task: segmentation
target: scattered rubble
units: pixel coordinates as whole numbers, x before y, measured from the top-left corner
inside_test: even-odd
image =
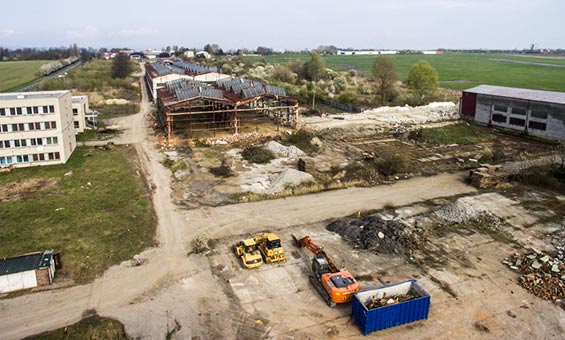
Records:
[[[386,220],[378,214],[369,216],[359,219],[344,219],[335,221],[327,225],[326,229],[337,233],[350,242],[354,247],[368,250],[376,253],[395,254],[410,254],[415,250],[419,249],[426,239],[422,229],[416,225],[412,225],[408,226],[399,220]]]
[[[475,220],[481,220],[486,218],[491,219],[496,219],[496,217],[486,210],[478,207],[468,200],[462,199],[457,200],[443,205],[434,211],[433,215],[443,220],[450,222],[457,223],[461,223],[470,221]]]
[[[515,254],[509,258],[505,258],[502,263],[507,265],[511,269],[521,274],[519,281],[520,285],[535,295],[543,299],[552,301],[565,309],[565,304],[563,300],[565,297],[565,264],[561,261],[550,256],[534,248],[532,248],[529,252],[521,255]]]
[[[497,186],[498,184],[506,182],[510,179],[510,173],[503,171],[502,166],[496,165],[484,164],[478,168],[470,171],[469,179],[471,184],[476,187],[480,189],[492,188]]]

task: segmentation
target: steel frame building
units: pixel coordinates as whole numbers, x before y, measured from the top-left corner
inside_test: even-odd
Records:
[[[188,79],[180,79],[166,83],[164,88],[157,90],[157,115],[169,141],[175,129],[186,129],[192,139],[194,132],[211,131],[215,136],[216,131],[231,131],[235,134],[239,133],[242,127],[253,123],[257,130],[259,122],[267,117],[272,120],[278,129],[280,125],[294,126],[297,120],[298,100],[287,95],[284,88],[260,82],[237,77],[231,77],[209,83]]]

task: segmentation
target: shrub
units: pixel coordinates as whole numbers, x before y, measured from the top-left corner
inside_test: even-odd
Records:
[[[241,154],[244,159],[252,163],[263,164],[269,163],[272,160],[276,158],[274,154],[269,150],[263,147],[257,146],[251,146],[244,149]]]
[[[337,102],[346,105],[353,106],[357,104],[358,103],[358,99],[357,95],[353,92],[348,91],[341,94],[337,97]]]
[[[379,158],[374,161],[376,167],[379,172],[385,176],[391,176],[401,172],[405,171],[408,163],[405,157],[403,155],[388,153],[383,155]]]
[[[290,135],[284,138],[281,142],[286,145],[293,145],[297,147],[309,155],[318,151],[318,146],[312,144],[312,140],[314,136],[311,132],[301,129]]]

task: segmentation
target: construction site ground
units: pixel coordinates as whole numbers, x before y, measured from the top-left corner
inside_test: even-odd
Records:
[[[533,245],[543,251],[555,249],[556,233],[563,232],[563,196],[530,188],[519,190],[509,184],[503,189],[480,191],[464,183],[469,171],[443,173],[439,167],[435,175],[410,178],[385,185],[350,188],[249,203],[176,205],[176,185],[197,173],[189,171],[179,177],[171,175],[171,169],[164,166],[167,159],[189,155],[184,149],[168,155],[154,147],[158,142],[150,133],[145,114],[149,113],[147,95],[143,87],[142,113],[124,119],[124,125],[133,127],[117,137],[116,142],[134,143],[153,194],[153,202],[158,219],[157,234],[158,245],[135,256],[136,261],[126,261],[109,269],[92,283],[0,300],[0,333],[4,339],[16,339],[69,325],[96,311],[100,316],[114,318],[123,323],[129,336],[141,339],[366,339],[351,319],[351,305],[327,306],[309,283],[309,254],[292,247],[290,234],[301,236],[308,234],[341,264],[342,260],[364,289],[415,279],[432,296],[429,319],[371,334],[368,338],[403,339],[407,338],[430,339],[476,338],[493,339],[562,339],[565,331],[565,311],[556,304],[533,295],[517,283],[519,275],[500,261]],[[349,220],[356,220],[358,211],[363,216],[378,212],[386,219],[402,220],[408,230],[425,233],[425,240],[405,254],[381,254],[358,248],[336,233],[326,229],[327,223],[349,216]],[[231,249],[234,242],[264,230],[271,230],[280,235],[289,260],[279,264],[264,264],[256,270],[243,269]],[[492,225],[476,221],[486,211],[497,223]],[[200,240],[210,249],[195,253],[195,240]],[[337,154],[327,156],[327,162],[346,160]],[[446,218],[461,219],[460,223],[448,223]],[[197,203],[200,192],[195,190],[193,201]]]

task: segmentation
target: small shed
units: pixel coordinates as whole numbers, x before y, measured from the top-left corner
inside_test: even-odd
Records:
[[[31,288],[39,286],[52,284],[56,268],[53,250],[45,250],[47,251],[26,254],[8,258],[0,259],[0,293],[6,293],[18,290]]]

